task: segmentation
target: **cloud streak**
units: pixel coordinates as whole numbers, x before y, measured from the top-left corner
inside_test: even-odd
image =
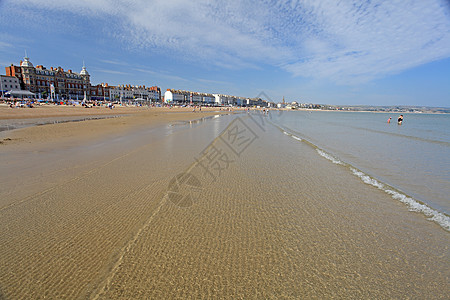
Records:
[[[134,70],[139,72],[144,73],[150,74],[154,76],[165,78],[173,80],[182,81],[191,81],[187,79],[179,76],[167,74],[164,72],[156,72],[148,69],[134,68]]]
[[[430,62],[450,57],[450,11],[448,2],[444,0],[340,1],[331,0],[315,1],[311,0],[297,1],[213,1],[209,0],[189,1],[176,0],[164,1],[126,0],[84,0],[68,1],[46,0],[15,0],[13,5],[77,13],[86,18],[103,16],[102,20],[122,20],[113,24],[117,30],[113,36],[140,48],[155,51],[184,60],[210,64],[222,68],[257,68],[261,65],[276,66],[297,76],[326,79],[343,84],[366,82],[385,75],[396,73]]]
[[[97,68],[93,68],[94,71],[105,73],[119,75],[130,75],[130,74],[125,72],[114,70],[105,69]]]

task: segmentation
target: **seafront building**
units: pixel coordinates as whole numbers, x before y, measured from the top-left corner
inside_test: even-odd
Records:
[[[94,86],[91,85],[88,92],[86,94],[86,99],[88,100],[105,101],[109,101],[110,99],[110,86],[106,83],[102,83]]]
[[[0,92],[2,95],[7,92],[13,90],[20,90],[20,83],[17,77],[13,76],[10,76],[0,75]]]
[[[130,100],[143,99],[149,101],[155,101],[159,102],[161,99],[161,91],[159,87],[155,86],[148,88],[144,86],[121,85],[117,86],[111,86],[107,83],[92,85],[90,81],[90,75],[84,65],[79,73],[75,72],[70,69],[66,71],[61,67],[56,68],[52,67],[48,69],[42,65],[34,66],[27,55],[18,66],[13,64],[5,68],[6,72],[6,76],[2,75],[1,85],[1,89],[5,94],[14,90],[24,90],[20,93],[26,96],[34,94],[39,98],[44,98],[58,100],[88,100],[107,101]],[[26,95],[25,91],[30,91]],[[3,82],[6,86],[3,88]]]
[[[70,69],[66,71],[61,67],[50,67],[49,69],[41,65],[34,66],[27,55],[23,59],[18,66],[13,64],[5,68],[6,72],[6,76],[1,76],[1,86],[2,96],[9,93],[10,96],[35,97],[43,99],[64,100],[72,100],[81,101],[88,100],[92,101],[135,102],[145,103],[154,102],[161,102],[162,97],[161,90],[158,86],[132,85],[128,84],[124,85],[111,86],[107,83],[101,83],[96,85],[92,85],[90,79],[90,75],[83,63],[80,73],[75,72]],[[164,102],[168,104],[189,105],[225,106],[264,107],[269,107],[275,104],[259,98],[248,98],[215,93],[217,94],[171,89],[168,89],[164,94]]]
[[[219,94],[213,94],[196,92],[181,90],[171,89],[167,89],[164,95],[164,102],[168,104],[188,105],[204,105],[227,106],[235,106],[254,107],[252,106],[269,107],[274,105],[274,104],[262,99],[258,98],[248,98],[229,95]]]
[[[11,97],[15,98],[20,97],[34,98],[35,94],[29,91],[21,89],[20,83],[18,78],[14,76],[10,76],[0,75],[0,97],[2,98],[6,96],[7,97]]]
[[[164,95],[164,102],[170,104],[183,104],[187,103],[189,98],[188,93],[187,91],[177,90],[171,89],[167,89],[167,90]]]
[[[109,91],[110,93],[111,100],[116,101],[129,101],[131,100],[144,101],[161,102],[161,90],[158,86],[146,87],[145,85],[141,86],[125,85],[117,85],[119,86],[110,87]]]
[[[215,105],[215,98],[212,94],[206,93],[188,91],[171,89],[167,89],[164,95],[164,102],[171,104],[180,104],[203,105]]]
[[[43,97],[66,99],[83,99],[85,92],[89,95],[91,86],[90,81],[90,76],[85,67],[83,67],[80,73],[74,72],[70,69],[66,71],[60,67],[48,69],[41,65],[34,66],[27,56],[21,61],[19,66],[12,65],[5,68],[7,76],[15,77],[18,79],[21,89],[30,91],[30,92],[39,94]]]

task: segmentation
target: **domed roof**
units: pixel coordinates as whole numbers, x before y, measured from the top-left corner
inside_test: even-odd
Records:
[[[21,67],[33,67],[33,64],[30,62],[28,57],[25,57],[23,62],[21,63]]]
[[[89,73],[87,71],[85,66],[83,66],[81,71],[80,74],[81,75],[89,75]]]

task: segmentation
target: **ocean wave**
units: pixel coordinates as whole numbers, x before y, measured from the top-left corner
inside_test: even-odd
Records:
[[[321,156],[327,159],[336,164],[340,165],[344,165],[344,163],[338,159],[329,154],[322,150],[318,148],[316,148],[316,150],[320,156]]]
[[[425,205],[406,195],[392,189],[381,183],[375,179],[364,173],[355,169],[356,168],[350,168],[353,174],[360,178],[364,183],[374,186],[390,195],[393,199],[398,200],[403,203],[407,205],[409,210],[412,211],[422,213],[429,218],[427,219],[438,224],[443,228],[448,231],[450,231],[450,217],[447,216]]]
[[[406,195],[383,183],[360,171],[348,164],[343,162],[337,158],[321,149],[307,140],[302,141],[315,148],[318,154],[328,160],[334,163],[334,164],[348,166],[352,173],[359,178],[365,183],[373,186],[383,191],[389,195],[395,200],[397,200],[407,205],[409,211],[418,212],[426,216],[428,220],[435,222],[445,230],[450,231],[450,217]],[[301,141],[303,140],[286,131],[276,124],[272,123],[273,125],[277,127],[285,134]]]
[[[283,132],[284,134],[298,141],[302,141],[302,139],[288,132],[284,131]]]

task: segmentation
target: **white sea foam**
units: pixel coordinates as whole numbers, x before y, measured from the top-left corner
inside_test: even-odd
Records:
[[[292,134],[285,131],[283,131],[284,134],[291,137],[296,140],[301,141],[302,141],[302,139]]]
[[[316,150],[318,153],[318,154],[334,163],[339,165],[343,165],[343,162],[339,160],[332,156],[320,149],[316,149]]]
[[[352,171],[354,175],[358,176],[364,183],[372,185],[382,190],[385,190],[385,186],[381,183],[367,175],[353,168],[351,168],[351,172]]]
[[[380,182],[366,174],[351,167],[350,168],[354,175],[358,177],[365,183],[373,186],[387,193],[394,199],[406,204],[410,211],[419,212],[425,215],[429,220],[434,222],[441,226],[445,230],[450,231],[450,217],[440,212],[433,209],[426,205],[419,202],[414,199],[394,190],[390,187]],[[316,148],[318,154],[336,164],[341,165],[345,165],[345,163],[336,158],[331,155],[320,149]],[[283,133],[296,139],[301,140],[301,139],[283,130]]]
[[[427,216],[430,221],[434,221],[447,231],[450,231],[450,217],[447,216],[431,208],[424,204],[418,202],[412,198],[400,193],[396,191],[391,190],[381,183],[367,175],[353,168],[351,168],[352,173],[357,176],[365,183],[374,186],[392,196],[392,198],[398,200],[403,203],[407,205],[409,210],[422,213]]]

